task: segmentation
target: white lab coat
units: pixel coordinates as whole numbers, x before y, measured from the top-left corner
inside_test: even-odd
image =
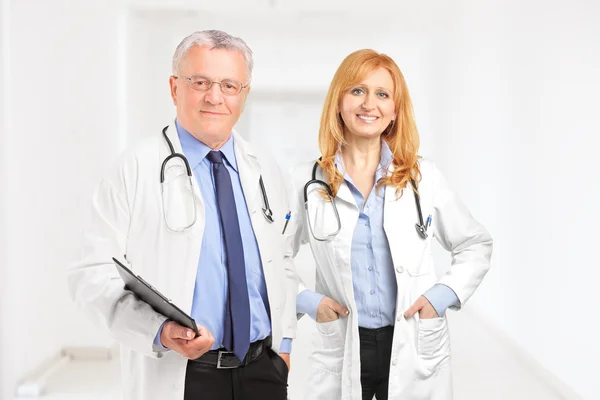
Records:
[[[198,185],[193,177],[198,217],[197,223],[186,233],[174,233],[166,229],[163,215],[159,177],[162,162],[171,152],[158,128],[156,133],[125,153],[114,168],[102,180],[94,195],[91,218],[85,231],[81,257],[69,273],[68,282],[73,298],[89,315],[121,345],[122,379],[125,400],[149,400],[182,399],[187,359],[173,351],[159,352],[153,345],[154,338],[165,318],[127,292],[110,257],[114,257],[124,261],[125,254],[131,269],[153,285],[187,313],[191,312],[192,302],[204,228],[204,205]],[[284,217],[288,210],[287,192],[277,164],[267,155],[257,153],[250,145],[234,132],[236,158],[241,182],[261,256],[269,301],[272,326],[273,348],[277,353],[282,337],[294,338],[296,330],[295,296],[297,291],[297,280],[292,260],[284,257],[282,234]],[[275,221],[268,223],[261,210],[263,203],[259,182],[261,173]],[[167,133],[177,153],[182,153],[181,145],[174,125],[170,125]],[[167,176],[181,173],[183,169],[175,166],[167,169]],[[179,211],[174,209],[174,221]]]
[[[446,318],[419,320],[419,313],[407,320],[402,314],[423,294],[436,283],[447,285],[457,294],[462,307],[471,296],[489,269],[492,249],[492,239],[486,230],[472,217],[467,209],[450,190],[441,174],[430,161],[420,160],[422,180],[419,184],[422,213],[425,220],[430,214],[434,217],[425,241],[417,233],[415,227],[418,217],[414,196],[410,188],[398,199],[393,187],[385,186],[384,227],[390,246],[398,289],[389,383],[389,398],[395,400],[452,400],[452,379],[450,365],[450,341]],[[316,323],[317,331],[314,336],[305,398],[312,400],[350,399],[361,400],[360,356],[357,309],[354,298],[351,264],[351,248],[353,234],[359,215],[354,198],[346,184],[342,184],[337,194],[336,203],[342,223],[341,232],[330,242],[315,241],[308,228],[303,196],[304,185],[311,177],[314,162],[294,168],[292,172],[292,224],[286,236],[288,256],[295,256],[301,243],[309,243],[316,261],[316,292],[331,297],[350,310],[350,316],[326,323]],[[452,266],[440,280],[435,278],[431,248],[432,237],[437,239],[445,249],[452,252]],[[335,219],[331,217],[331,206],[317,197],[315,210],[320,224],[330,224],[328,232],[334,231]],[[320,166],[317,170],[317,179],[327,181]],[[318,196],[315,190],[309,196]],[[298,291],[305,289],[301,283]]]

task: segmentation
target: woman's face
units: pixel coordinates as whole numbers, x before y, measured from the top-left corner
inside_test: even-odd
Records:
[[[388,126],[392,120],[396,118],[393,96],[394,85],[390,73],[385,69],[380,67],[368,76],[361,82],[353,86],[343,94],[341,102],[341,115],[345,125],[345,135],[354,135],[360,137],[379,137]]]

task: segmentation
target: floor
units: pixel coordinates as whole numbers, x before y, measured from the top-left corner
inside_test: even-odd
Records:
[[[525,364],[511,346],[503,341],[500,337],[466,311],[448,314],[452,337],[455,400],[576,400],[563,398],[534,371]],[[119,364],[117,359],[110,362],[74,362],[68,365],[48,383],[48,393],[41,397],[46,400],[113,400],[119,398]],[[293,355],[292,371],[290,375],[290,399],[296,400],[302,399],[303,367],[307,361],[301,351]],[[313,322],[305,318],[300,321],[299,330],[304,331],[314,330]],[[303,348],[309,344],[301,337],[294,342],[294,349]]]

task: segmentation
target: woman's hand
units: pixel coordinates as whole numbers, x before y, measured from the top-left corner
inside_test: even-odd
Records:
[[[439,317],[435,309],[430,303],[424,296],[420,296],[410,308],[404,313],[404,317],[407,319],[412,317],[418,311],[420,319],[430,319]]]
[[[321,323],[334,321],[338,319],[340,315],[342,316],[346,316],[349,314],[349,310],[338,303],[334,300],[330,298],[325,296],[319,304],[317,311],[316,318],[316,322]]]

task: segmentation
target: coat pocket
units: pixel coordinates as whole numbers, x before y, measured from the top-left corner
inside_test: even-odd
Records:
[[[427,370],[433,371],[441,364],[448,361],[450,356],[450,339],[446,317],[426,319],[420,319],[418,325],[418,354],[424,365]]]
[[[315,322],[316,327],[318,332],[324,336],[328,336],[341,335],[343,330],[342,321],[342,317],[332,321],[326,322]]]
[[[345,348],[345,339],[347,318],[340,318],[334,321],[323,323],[316,323],[317,331],[314,336],[313,341],[313,351],[310,357],[313,367],[317,368],[323,371],[337,376],[341,376],[343,365],[343,359]]]

